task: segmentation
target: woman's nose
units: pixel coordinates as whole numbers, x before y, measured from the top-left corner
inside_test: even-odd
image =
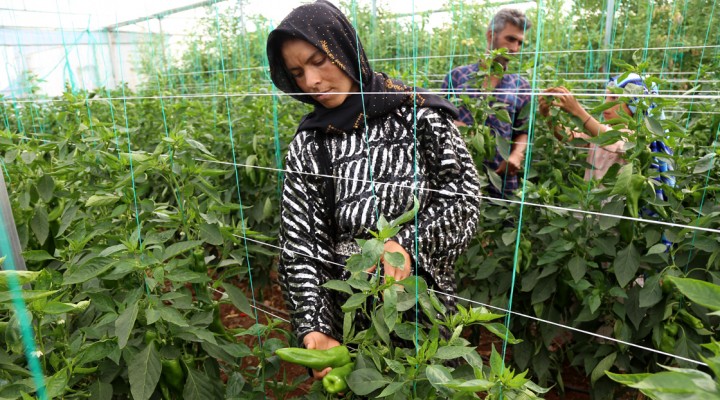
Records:
[[[305,81],[306,85],[310,88],[313,88],[318,87],[322,79],[322,74],[317,71],[313,69],[310,69],[305,72]]]

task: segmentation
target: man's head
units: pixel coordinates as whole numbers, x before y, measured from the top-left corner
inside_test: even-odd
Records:
[[[488,27],[486,35],[489,50],[503,48],[507,48],[510,54],[517,53],[521,51],[524,40],[525,32],[531,28],[531,23],[524,13],[518,10],[512,9],[502,9],[495,14]],[[503,58],[498,61],[505,65],[508,61]]]

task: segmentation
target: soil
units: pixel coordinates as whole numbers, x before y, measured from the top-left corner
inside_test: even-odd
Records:
[[[561,391],[557,388],[553,388],[543,397],[548,400],[591,400],[589,389],[590,385],[589,378],[572,366],[567,366],[563,369],[562,376],[566,391]],[[271,276],[273,284],[262,289],[262,293],[256,294],[256,300],[260,299],[258,308],[262,308],[267,312],[274,314],[276,319],[281,318],[285,320],[289,319],[282,293],[275,276]],[[222,304],[221,309],[221,318],[226,328],[247,328],[255,324],[255,316],[242,313],[229,304]],[[286,383],[292,381],[298,377],[305,377],[309,375],[306,368],[296,365],[283,362],[279,376],[285,376]],[[484,359],[488,360],[493,344],[499,348],[502,343],[500,339],[489,333],[484,333],[478,347],[478,352]],[[300,396],[308,391],[313,381],[308,377],[289,397]],[[242,339],[247,345],[251,346],[257,341],[257,337],[243,336]],[[268,316],[265,312],[258,312],[258,319],[261,324],[266,324]],[[622,399],[642,399],[635,393],[629,393]],[[280,328],[291,331],[290,323],[283,323]],[[248,295],[247,285],[241,282],[237,285],[244,289]],[[246,361],[250,366],[255,360],[250,359]],[[270,398],[275,398],[273,393],[267,393]],[[286,339],[278,333],[277,338]]]

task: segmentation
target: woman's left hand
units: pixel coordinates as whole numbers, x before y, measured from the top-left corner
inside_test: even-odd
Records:
[[[384,248],[385,252],[396,252],[402,254],[404,257],[405,261],[402,269],[393,266],[384,259],[382,260],[385,272],[385,278],[392,276],[397,282],[404,279],[411,275],[411,267],[410,256],[407,252],[398,242],[390,240],[390,241],[385,242]]]
[[[545,93],[550,94],[557,94],[554,99],[552,103],[553,106],[556,106],[565,111],[576,116],[578,116],[584,109],[577,100],[567,88],[560,86],[552,88],[546,90]]]

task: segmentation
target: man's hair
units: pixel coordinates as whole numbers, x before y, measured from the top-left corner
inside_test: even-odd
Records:
[[[530,21],[523,12],[515,9],[502,9],[496,13],[488,26],[487,32],[499,33],[505,28],[508,23],[524,30],[528,30],[532,27]]]

